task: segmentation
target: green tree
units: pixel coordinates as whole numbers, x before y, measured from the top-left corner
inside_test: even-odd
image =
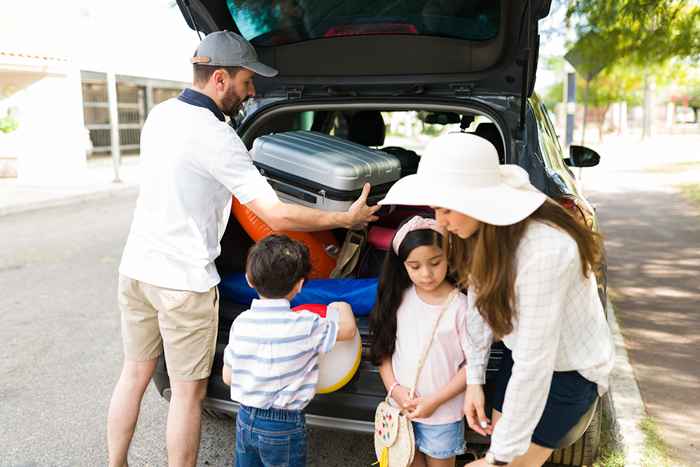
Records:
[[[601,59],[607,61],[606,66],[624,63],[635,65],[643,69],[645,110],[643,136],[648,135],[651,127],[651,118],[649,114],[652,84],[655,80],[654,75],[659,73],[671,61],[681,59],[696,61],[700,58],[700,2],[692,0],[576,0],[570,3],[566,16],[574,22],[581,41],[586,40],[585,44],[577,44],[584,70],[587,65],[589,70],[601,64]]]
[[[571,3],[567,13],[570,19],[574,20],[580,38],[590,34],[595,36],[596,49],[605,51],[619,60],[630,61],[640,65],[661,63],[675,57],[700,57],[700,2],[688,0],[577,0]]]

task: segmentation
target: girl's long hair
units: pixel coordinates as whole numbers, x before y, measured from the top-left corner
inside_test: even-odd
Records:
[[[470,238],[463,239],[451,234],[449,239],[448,256],[450,267],[456,273],[458,284],[461,288],[473,287],[476,293],[476,307],[497,338],[501,338],[512,331],[517,312],[515,308],[516,252],[529,223],[533,221],[540,221],[563,230],[576,241],[580,255],[583,275],[587,277],[592,272],[596,272],[600,265],[602,250],[600,235],[572,215],[562,207],[551,200],[547,201],[527,218],[515,224],[506,226],[496,226],[484,223],[480,227]]]
[[[373,363],[378,366],[387,358],[394,354],[397,328],[397,312],[405,292],[412,284],[405,267],[404,263],[412,251],[419,246],[428,246],[433,245],[441,249],[443,248],[443,236],[431,229],[421,229],[409,232],[401,244],[398,256],[391,246],[387,252],[379,279],[376,303],[370,315],[369,322],[369,328],[371,339],[370,358]]]

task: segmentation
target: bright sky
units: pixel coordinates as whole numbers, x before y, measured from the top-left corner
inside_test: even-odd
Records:
[[[191,81],[191,67],[189,60],[199,41],[197,34],[188,27],[173,0],[75,0],[58,2],[54,0],[39,0],[30,2],[22,1],[5,2],[0,20],[0,49],[9,52],[65,57],[74,60],[81,69],[100,71],[112,70],[119,74],[125,74],[183,81]]]

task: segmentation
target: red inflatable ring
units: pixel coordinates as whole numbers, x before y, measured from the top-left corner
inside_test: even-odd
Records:
[[[286,231],[282,233],[305,244],[309,249],[312,269],[309,278],[328,278],[331,272],[335,268],[336,260],[329,252],[335,254],[339,251],[338,243],[331,231],[305,232],[298,232]],[[234,196],[232,204],[232,212],[246,233],[256,242],[274,233],[270,227],[250,210],[243,205],[242,206]]]

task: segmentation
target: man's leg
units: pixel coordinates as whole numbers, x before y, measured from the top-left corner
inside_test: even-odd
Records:
[[[127,457],[129,446],[133,436],[139,415],[141,400],[156,367],[157,359],[143,361],[133,361],[125,360],[122,370],[111,399],[108,415],[108,441],[109,467],[123,467],[127,465]]]
[[[216,345],[218,325],[218,294],[215,287],[206,292],[177,291],[153,287],[148,291],[152,301],[159,310],[159,319],[160,333],[163,339],[164,353],[172,390],[167,425],[167,438],[168,460],[170,467],[195,467],[200,439],[202,401],[205,397],[208,379],[211,373]]]
[[[202,401],[206,393],[207,378],[193,381],[171,381],[172,396],[170,402],[167,426],[167,443],[169,467],[194,467],[196,463],[200,440],[201,428],[201,419]]]
[[[110,467],[122,467],[127,465],[128,450],[137,423],[142,397],[155,370],[158,356],[162,353],[161,339],[158,326],[157,311],[143,295],[142,284],[121,274],[119,278],[118,297],[121,320],[123,347],[125,356],[122,371],[113,393],[108,414],[108,447]]]

